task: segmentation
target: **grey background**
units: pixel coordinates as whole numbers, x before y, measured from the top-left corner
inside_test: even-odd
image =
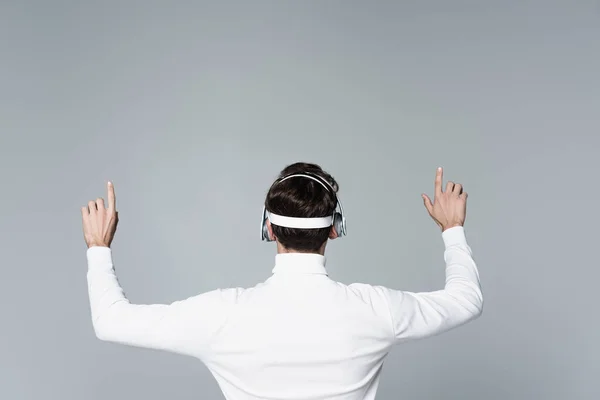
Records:
[[[223,397],[206,368],[193,358],[99,342],[93,335],[87,299],[85,249],[80,226],[80,206],[104,193],[107,178],[115,182],[121,221],[113,247],[119,278],[132,303],[165,303],[219,287],[252,286],[270,276],[276,247],[258,241],[260,212],[266,190],[280,169],[294,161],[318,162],[339,180],[350,236],[329,244],[329,274],[340,281],[382,284],[406,290],[435,290],[443,287],[443,247],[439,232],[424,210],[419,193],[432,193],[435,167],[444,165],[447,178],[463,183],[470,195],[466,231],[480,269],[486,304],[480,320],[447,334],[397,347],[385,363],[378,399],[599,399],[598,243],[598,171],[600,90],[600,7],[597,1],[521,2],[412,1],[398,2],[319,1],[185,2],[130,1],[120,2],[0,2],[0,214],[1,282],[0,398],[5,399],[218,399]]]

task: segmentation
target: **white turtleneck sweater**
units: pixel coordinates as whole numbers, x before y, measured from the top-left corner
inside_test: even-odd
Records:
[[[196,357],[208,367],[228,400],[290,400],[295,399],[374,400],[383,361],[393,345],[402,341],[435,335],[461,325],[480,316],[483,304],[478,272],[462,227],[454,227],[441,233],[445,245],[446,279],[445,288],[438,291],[417,293],[359,283],[346,285],[330,279],[325,268],[325,256],[296,253],[277,254],[271,277],[251,288],[216,289],[172,304],[137,305],[129,302],[118,282],[113,265],[111,249],[104,247],[92,247],[87,250],[89,296],[94,330],[99,339],[127,345],[158,349]]]

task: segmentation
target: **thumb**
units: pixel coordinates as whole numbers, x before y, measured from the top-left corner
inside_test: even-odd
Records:
[[[433,210],[433,205],[430,199],[426,194],[422,194],[423,201],[426,208],[429,213],[432,214]]]

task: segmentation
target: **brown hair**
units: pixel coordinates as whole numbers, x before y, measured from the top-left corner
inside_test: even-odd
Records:
[[[337,202],[336,193],[339,188],[335,179],[318,165],[313,163],[297,162],[284,168],[277,179],[268,191],[265,202],[266,209],[273,213],[290,217],[302,217],[306,218],[332,216],[335,210]],[[317,252],[328,239],[331,228],[304,229],[281,227],[272,224],[273,232],[279,242],[287,249],[302,252]],[[321,184],[311,179],[303,177],[292,177],[280,183],[281,178],[298,173],[306,173],[314,175],[329,183],[333,187],[334,192],[329,191]]]

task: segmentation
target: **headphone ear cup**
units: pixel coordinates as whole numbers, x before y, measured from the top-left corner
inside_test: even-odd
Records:
[[[263,221],[262,232],[262,236],[263,240],[268,241],[272,241],[270,237],[268,228],[267,223],[267,219],[266,217]]]
[[[270,242],[272,241],[269,234],[268,226],[267,221],[268,223],[268,218],[267,211],[265,206],[263,206],[262,220],[261,227],[261,240]]]
[[[343,217],[341,213],[337,212],[334,213],[333,221],[333,225],[338,237],[344,236],[345,234],[345,229]]]

